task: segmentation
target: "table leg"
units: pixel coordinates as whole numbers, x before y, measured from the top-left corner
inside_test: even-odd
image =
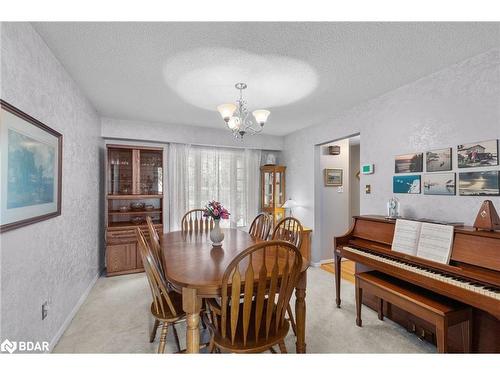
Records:
[[[306,307],[305,298],[306,294],[307,274],[307,270],[300,274],[298,282],[295,293],[296,295],[295,311],[297,332],[296,351],[298,353],[306,353],[305,333],[306,319]]]
[[[199,330],[200,316],[201,304],[202,300],[197,294],[197,290],[189,288],[183,288],[182,293],[182,299],[183,309],[187,316],[186,320],[187,324],[186,335],[186,353],[199,353],[200,332]]]
[[[339,255],[338,256],[336,250],[334,253],[334,263],[335,269],[334,273],[335,281],[336,301],[336,305],[339,309],[340,308],[341,302],[340,293],[341,273],[341,261],[342,257]]]

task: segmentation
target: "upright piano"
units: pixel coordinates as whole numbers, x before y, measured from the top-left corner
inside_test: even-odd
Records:
[[[500,353],[500,232],[478,231],[468,227],[455,227],[453,246],[449,264],[442,264],[391,250],[395,227],[395,220],[390,220],[380,216],[357,216],[348,232],[344,235],[334,239],[335,280],[336,292],[336,305],[340,308],[341,259],[345,258],[356,262],[356,271],[371,269],[376,270],[469,305],[473,308],[472,352]],[[419,333],[424,338],[426,332],[430,333],[426,338],[432,341],[433,328],[426,325],[418,319],[392,306],[385,306],[387,317]],[[369,297],[366,304],[372,307],[376,306],[376,301]],[[459,342],[458,332],[455,337],[449,337],[450,343]]]

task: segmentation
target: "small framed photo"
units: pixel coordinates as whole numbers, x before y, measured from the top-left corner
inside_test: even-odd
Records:
[[[423,177],[424,195],[449,195],[454,196],[456,193],[456,178],[455,173],[451,172],[452,173],[435,173],[425,174]]]
[[[423,172],[423,153],[411,153],[413,154],[398,155],[395,159],[395,173],[408,173]]]
[[[403,175],[401,176],[393,176],[393,193],[406,194],[421,194],[421,175]]]
[[[478,171],[476,172],[465,172],[459,173],[459,194],[462,196],[500,196],[500,171]]]
[[[498,165],[498,140],[487,140],[489,141],[476,142],[457,146],[458,166],[460,168],[481,167],[494,166]]]
[[[445,148],[444,149],[434,150],[426,152],[426,172],[451,171],[452,169],[452,148]]]
[[[343,184],[343,170],[341,169],[324,169],[324,180],[325,186],[342,186]]]
[[[1,163],[0,192],[1,209],[0,216],[0,233],[47,219],[61,215],[62,144],[62,135],[39,121],[0,99],[0,159]]]

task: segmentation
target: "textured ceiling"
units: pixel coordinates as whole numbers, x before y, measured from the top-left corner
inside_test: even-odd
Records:
[[[205,23],[54,23],[45,22],[32,24],[94,105],[101,115],[115,118],[212,127],[222,127],[217,111],[207,109],[219,100],[234,101],[238,93],[233,89],[235,78],[240,76],[249,86],[247,98],[250,110],[256,109],[253,103],[272,112],[264,131],[269,134],[283,135],[307,126],[320,123],[359,103],[416,80],[440,69],[500,45],[500,23]]]

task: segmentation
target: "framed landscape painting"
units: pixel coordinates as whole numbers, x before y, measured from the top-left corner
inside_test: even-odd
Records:
[[[462,196],[500,196],[500,171],[480,171],[478,172],[467,172],[459,173],[459,194]]]
[[[343,176],[343,170],[341,169],[324,169],[324,182],[325,186],[342,186],[343,184],[342,178]]]
[[[0,197],[1,201],[0,220],[0,233],[60,215],[61,211],[62,145],[62,135],[35,119],[4,101],[0,99],[0,135],[1,145],[0,149],[1,171]]]
[[[412,154],[408,154],[396,156],[395,161],[395,173],[408,173],[423,172],[423,153],[414,153]]]
[[[393,193],[416,194],[421,194],[421,175],[404,175],[402,176],[393,176]]]
[[[456,186],[455,179],[456,181],[455,173],[436,173],[434,174],[425,174],[423,178],[424,194],[427,195],[456,195]]]
[[[484,141],[460,145],[457,147],[458,163],[458,167],[460,168],[479,167],[494,166],[498,165],[498,140],[490,140],[488,141]]]
[[[426,152],[426,172],[448,171],[452,171],[452,148],[445,148],[443,149],[435,150]]]

